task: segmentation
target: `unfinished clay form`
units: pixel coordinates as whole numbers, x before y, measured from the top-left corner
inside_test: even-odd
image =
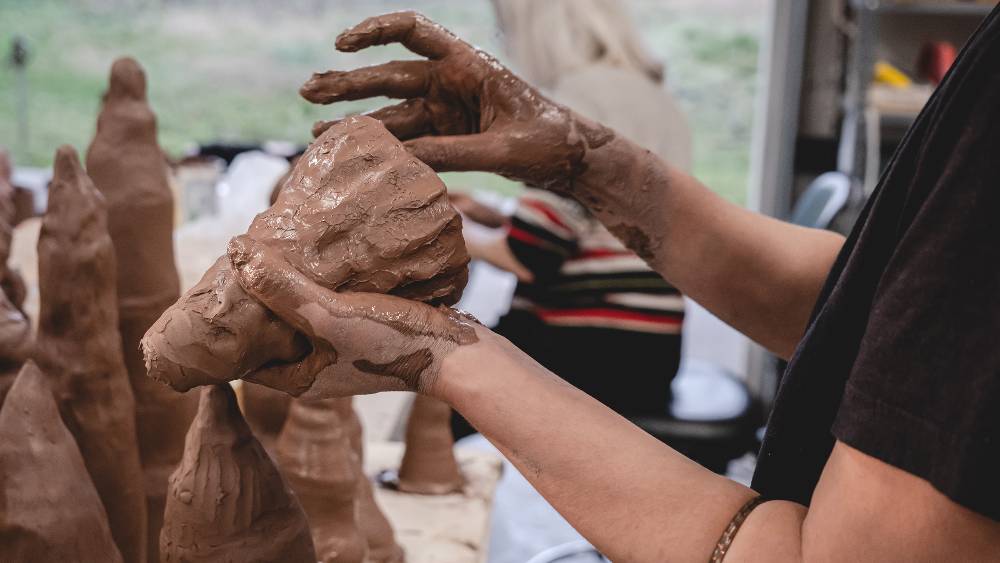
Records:
[[[234,392],[227,383],[202,389],[197,415],[188,432],[182,463],[171,476],[163,527],[160,538],[160,560],[166,563],[313,563],[317,561],[306,517],[300,505],[270,458],[252,434],[239,410]]]
[[[72,435],[63,424],[46,377],[33,362],[28,361],[21,370],[0,412],[0,500],[0,562],[52,562],[109,563],[121,562],[122,558],[112,538],[104,508],[91,480]]]
[[[294,267],[327,289],[387,293],[429,302],[452,304],[457,301],[466,282],[468,257],[461,234],[461,219],[448,202],[443,182],[425,165],[408,154],[403,145],[376,120],[360,116],[347,119],[327,129],[298,160],[275,205],[255,218],[246,235],[276,251]],[[150,376],[180,390],[246,376],[266,364],[299,361],[309,350],[308,342],[245,293],[233,274],[229,260],[223,256],[200,281],[158,320],[142,341]],[[313,380],[296,381],[295,394],[307,391]]]
[[[38,243],[40,310],[35,356],[39,366],[52,380],[62,418],[77,442],[88,471],[107,512],[112,534],[126,563],[146,561],[146,511],[144,487],[135,426],[135,403],[123,360],[116,302],[114,249],[108,232],[104,199],[82,169],[74,149],[64,145],[56,152],[53,178]]]
[[[165,159],[156,139],[156,119],[146,99],[146,80],[142,68],[131,57],[115,60],[111,70],[109,87],[104,97],[95,135],[87,152],[86,163],[88,173],[107,202],[109,231],[114,244],[117,264],[118,317],[125,362],[136,401],[136,419],[148,506],[148,559],[156,562],[158,549],[156,540],[161,523],[167,478],[180,459],[184,446],[184,435],[197,407],[197,396],[178,394],[148,379],[139,347],[140,338],[159,316],[179,296],[179,282],[173,256],[173,199],[168,183]]]
[[[15,191],[10,182],[12,171],[12,166],[6,151],[0,149],[0,405],[12,384],[25,358],[29,355],[31,348],[31,336],[30,323],[21,308],[26,292],[23,280],[18,274],[7,267],[7,261],[10,254],[13,231],[16,221]]]
[[[312,401],[296,400],[292,402],[287,422],[277,442],[276,451],[281,469],[301,503],[308,517],[319,560],[323,563],[360,563],[366,560],[367,545],[359,527],[359,507],[357,498],[359,487],[359,466],[351,444],[347,429],[336,408],[336,399]]]
[[[400,491],[423,494],[446,494],[461,491],[464,484],[454,453],[454,440],[450,425],[451,409],[446,403],[419,393],[415,398],[408,420],[405,439],[406,447],[398,475],[398,487]]]
[[[240,390],[242,408],[244,416],[257,439],[262,443],[269,452],[273,452],[273,447],[287,419],[292,397],[286,393],[257,384],[249,382],[244,382]]]
[[[363,431],[360,419],[353,408],[353,397],[340,399],[334,405],[345,424],[350,442],[356,456],[359,485],[357,496],[359,508],[359,524],[368,546],[368,563],[402,563],[405,559],[404,551],[396,541],[392,526],[378,505],[374,496],[373,483],[364,472],[363,467],[364,454],[363,447]]]

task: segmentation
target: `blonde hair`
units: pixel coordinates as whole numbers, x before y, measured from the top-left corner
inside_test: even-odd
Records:
[[[503,32],[507,50],[519,72],[529,81],[543,88],[551,88],[564,76],[588,66],[599,64],[640,72],[656,82],[663,82],[663,64],[647,51],[620,0],[493,0],[499,24]]]

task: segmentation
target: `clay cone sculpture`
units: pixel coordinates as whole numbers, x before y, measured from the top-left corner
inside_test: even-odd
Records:
[[[446,494],[460,491],[465,483],[454,455],[454,440],[450,425],[451,409],[446,403],[419,393],[415,398],[408,420],[405,438],[406,446],[398,475],[398,487],[400,491],[423,494]]]
[[[404,551],[396,541],[392,526],[377,503],[374,496],[373,483],[364,472],[363,467],[364,454],[363,447],[363,430],[361,422],[353,407],[353,397],[337,399],[336,407],[346,426],[351,445],[356,457],[359,485],[358,495],[359,515],[359,524],[364,535],[368,546],[368,563],[402,563],[405,559]]]
[[[27,291],[24,281],[19,274],[7,267],[7,261],[10,255],[13,231],[19,219],[18,200],[18,193],[12,183],[13,168],[7,151],[0,149],[0,288],[14,307],[21,310]],[[28,325],[26,319],[21,324]]]
[[[74,149],[64,145],[56,152],[54,173],[38,243],[40,310],[35,357],[41,369],[55,382],[53,386],[62,417],[79,447],[88,471],[107,512],[112,535],[126,563],[146,561],[146,502],[135,425],[135,404],[123,358],[117,316],[114,249],[108,232],[104,199],[82,169]]]
[[[31,347],[31,334],[30,323],[21,308],[26,292],[23,281],[17,273],[8,269],[6,264],[10,254],[16,211],[14,200],[14,189],[10,182],[12,171],[10,160],[6,151],[0,150],[0,405],[13,382],[23,362],[30,353]]]
[[[273,452],[273,447],[287,419],[292,397],[286,393],[257,384],[245,381],[241,387],[241,403],[244,416],[257,439],[262,443],[269,452]]]
[[[48,562],[107,563],[121,562],[122,558],[112,538],[104,508],[91,480],[72,435],[63,424],[46,376],[29,360],[21,370],[0,412],[0,523],[0,562]]]
[[[415,158],[375,119],[357,115],[328,128],[298,160],[273,206],[255,218],[247,232],[252,239],[277,249],[291,265],[328,289],[388,293],[429,302],[451,304],[457,301],[466,282],[468,257],[461,234],[461,218],[448,202],[444,185],[431,169]],[[179,390],[244,377],[266,364],[298,361],[309,351],[307,342],[243,291],[230,269],[228,257],[222,257],[203,278],[156,322],[142,341],[150,376]],[[309,389],[315,380],[308,373],[299,380],[282,384],[299,395]]]
[[[312,401],[296,400],[292,402],[287,421],[278,439],[276,450],[281,469],[301,503],[308,517],[319,561],[323,563],[359,563],[365,561],[367,544],[359,528],[357,495],[358,491],[358,466],[345,425],[336,411],[335,399]]]
[[[188,432],[182,463],[171,476],[164,522],[160,538],[160,560],[167,563],[315,563],[317,559],[305,515],[300,505],[270,458],[254,437],[239,410],[234,392],[227,384],[207,387],[201,393],[198,413]]]
[[[138,345],[141,337],[159,316],[179,296],[179,280],[173,256],[173,199],[167,180],[164,156],[156,140],[156,119],[146,100],[146,82],[143,70],[134,59],[122,58],[112,65],[109,87],[104,98],[95,136],[87,152],[87,171],[108,204],[108,224],[116,255],[119,327],[126,366],[135,397],[140,454],[145,477],[148,513],[148,560],[155,563],[158,550],[156,539],[161,526],[167,478],[180,459],[184,446],[184,436],[197,406],[197,397],[177,394],[145,377],[146,370]]]

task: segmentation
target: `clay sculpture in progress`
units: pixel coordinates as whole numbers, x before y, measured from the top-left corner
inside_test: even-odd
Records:
[[[361,422],[353,406],[353,397],[336,399],[335,407],[345,424],[358,469],[359,488],[357,494],[359,515],[358,521],[368,546],[368,562],[373,563],[402,563],[405,559],[402,547],[397,543],[392,526],[378,505],[374,496],[373,483],[364,472],[363,467],[364,454],[363,447],[363,430]]]
[[[288,418],[276,445],[277,458],[281,469],[307,514],[319,561],[323,563],[363,563],[366,559],[367,541],[359,528],[359,508],[358,499],[360,468],[351,445],[347,427],[337,411],[335,404],[339,399],[331,399],[311,401],[297,399],[292,402]]]
[[[95,134],[86,156],[86,171],[107,201],[109,233],[114,244],[117,266],[118,317],[124,356],[136,403],[136,420],[148,508],[148,560],[155,563],[158,550],[156,538],[161,525],[167,478],[180,459],[184,446],[184,435],[197,407],[197,396],[178,394],[148,379],[139,347],[139,339],[160,315],[179,296],[179,281],[173,255],[173,199],[168,183],[165,159],[157,141],[156,119],[147,101],[145,75],[138,63],[129,57],[115,60],[111,70],[109,86],[104,96]]]
[[[273,452],[273,447],[287,419],[292,397],[286,393],[257,384],[245,382],[240,389],[241,406],[246,420],[254,434],[269,452]]]
[[[114,249],[108,231],[104,199],[84,172],[74,149],[65,145],[56,152],[53,177],[49,190],[48,202],[38,241],[38,257],[40,302],[39,323],[34,356],[39,367],[51,380],[63,421],[75,438],[87,469],[107,512],[112,535],[126,563],[146,562],[146,501],[135,426],[135,402],[123,359],[117,312]]]
[[[0,412],[0,496],[3,500],[0,514],[0,562],[39,562],[120,563],[122,558],[112,538],[104,508],[91,480],[73,436],[63,424],[47,378],[32,361],[27,361],[18,375]]]
[[[468,257],[461,234],[461,217],[449,204],[443,182],[425,165],[414,157],[376,120],[362,116],[348,118],[327,129],[298,160],[274,205],[254,219],[245,237],[285,260],[293,268],[325,288],[340,291],[388,293],[425,302],[448,305],[456,303],[467,280]],[[297,378],[269,381],[255,372],[261,367],[295,363],[310,352],[308,341],[245,292],[234,273],[230,259],[224,256],[148,330],[142,344],[150,376],[180,390],[245,377],[299,396],[310,390],[312,396],[335,394],[328,389],[313,389],[317,369],[296,371]]]
[[[450,425],[451,409],[446,403],[425,395],[417,394],[414,400],[408,420],[405,438],[406,447],[398,474],[398,487],[400,491],[423,494],[446,494],[461,491],[464,481],[454,454],[454,440]]]
[[[21,309],[25,298],[27,289],[24,281],[17,272],[7,267],[7,261],[10,256],[13,231],[23,213],[18,207],[22,198],[18,189],[13,186],[12,181],[13,168],[8,152],[0,148],[0,288],[5,293],[7,298],[16,308]]]
[[[255,439],[239,410],[235,394],[227,383],[204,388],[201,392],[198,412],[188,432],[182,463],[170,477],[167,504],[160,539],[160,560],[166,563],[315,563],[317,559],[306,517],[299,503],[261,444]]]
[[[19,275],[6,266],[10,254],[13,231],[16,219],[16,210],[14,198],[14,189],[10,181],[12,169],[7,152],[0,149],[0,405],[31,350],[31,326],[21,308],[26,292],[23,281]]]

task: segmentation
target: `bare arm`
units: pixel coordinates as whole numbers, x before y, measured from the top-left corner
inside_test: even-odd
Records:
[[[724,320],[778,354],[787,357],[799,341],[818,293],[843,240],[831,233],[797,227],[743,210],[722,200],[692,178],[670,168],[667,164],[606,128],[552,102],[490,57],[418,14],[403,12],[371,18],[338,36],[337,49],[353,52],[370,46],[399,42],[429,61],[400,61],[345,72],[333,71],[317,74],[302,87],[302,95],[313,102],[326,103],[384,95],[407,100],[373,112],[413,153],[438,171],[478,170],[492,172],[576,198],[665,278]]]
[[[272,251],[244,236],[231,242],[229,253],[242,287],[311,340],[314,352],[299,363],[272,367],[253,376],[256,381],[316,398],[392,390],[408,390],[431,394],[451,404],[507,456],[572,525],[616,562],[706,561],[734,513],[755,494],[750,489],[708,471],[648,435],[600,403],[551,374],[504,339],[448,310],[387,295],[330,291],[314,283]],[[765,502],[749,515],[725,561],[983,561],[1000,554],[1000,524],[958,506],[922,480],[838,443],[827,463],[810,508],[784,501]],[[297,383],[307,378],[305,390]]]
[[[580,200],[587,202],[604,224],[649,262],[652,267],[676,287],[723,320],[783,358],[789,357],[800,339],[821,288],[844,241],[841,235],[825,230],[805,228],[755,213],[724,200],[692,177],[672,167],[624,139],[617,138],[585,155],[588,173],[574,186]]]
[[[729,520],[755,492],[705,469],[649,436],[603,405],[554,376],[503,339],[480,328],[478,343],[458,348],[445,359],[433,393],[449,402],[513,462],[535,488],[585,537],[615,562],[707,561]],[[992,560],[1000,551],[1000,524],[954,503],[923,480],[838,442],[826,465],[810,508],[787,501],[767,501],[755,509],[740,529],[725,559],[727,563],[753,562],[880,561],[920,562]]]

